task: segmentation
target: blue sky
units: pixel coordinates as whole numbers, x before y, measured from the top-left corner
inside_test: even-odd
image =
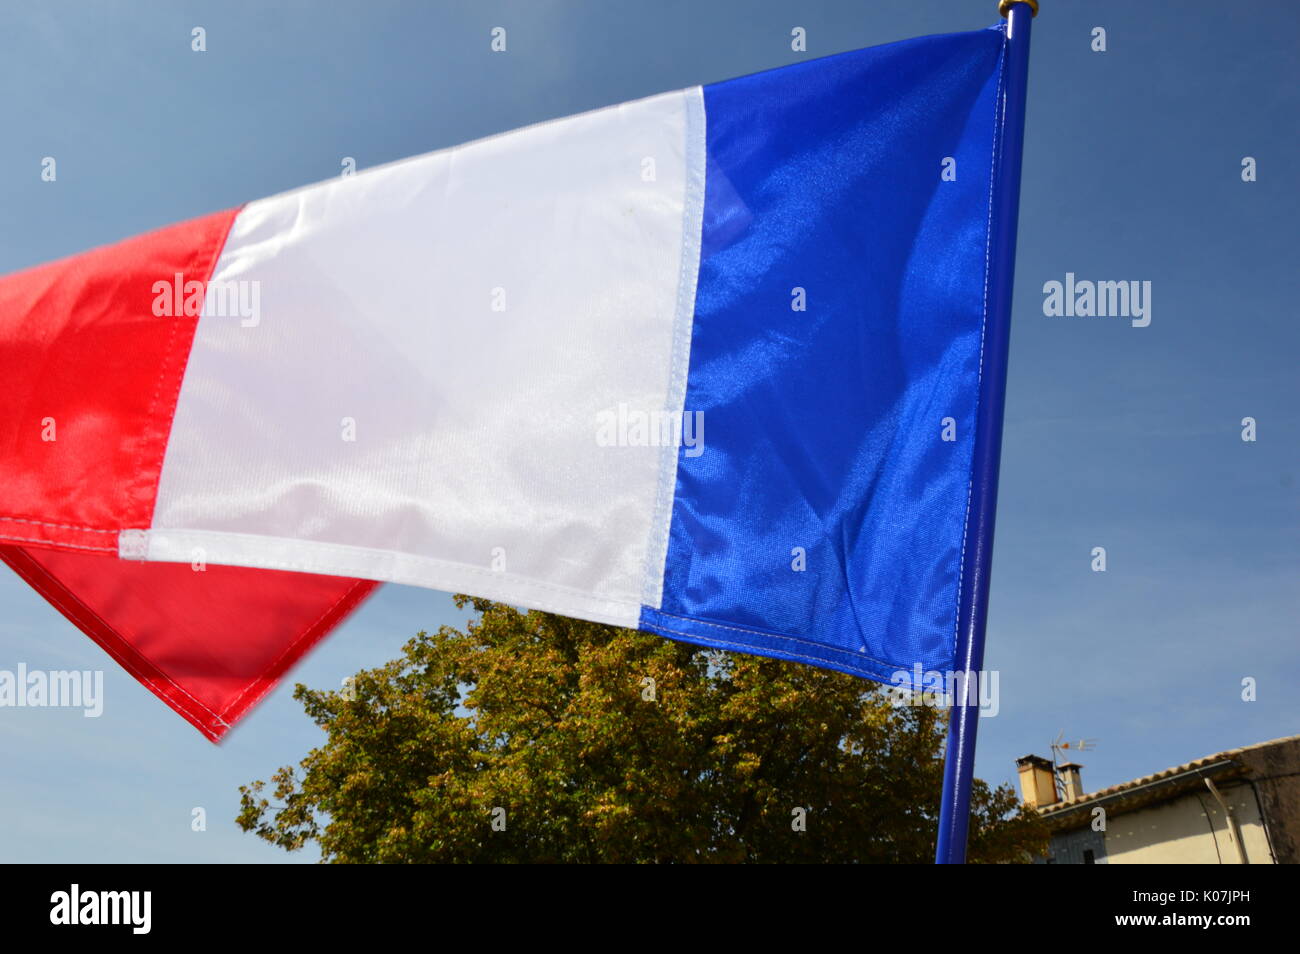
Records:
[[[1300,731],[1294,687],[1300,680],[1300,382],[1299,271],[1296,267],[1300,6],[1280,0],[1249,4],[1046,0],[1034,27],[1015,306],[987,664],[1001,673],[1001,714],[982,721],[976,772],[993,783],[1014,779],[1014,757],[1046,749],[1059,730],[1101,740],[1082,760],[1089,790],[1224,749]],[[177,3],[168,1],[8,7],[0,17],[0,77],[5,89],[0,164],[0,274],[337,174],[344,155],[365,167],[582,110],[792,62],[790,28],[806,27],[811,56],[996,22],[995,0],[794,3],[757,0],[674,2]],[[393,657],[412,633],[464,618],[443,593],[386,586],[217,748],[153,697],[6,569],[0,572],[0,668],[104,669],[107,703],[99,720],[71,710],[0,709],[0,861],[312,861],[313,853],[287,856],[236,830],[237,786],[300,758],[321,736],[289,696],[295,680],[322,687]],[[1069,271],[1083,279],[1152,281],[1152,324],[1044,316],[1042,284]],[[509,53],[489,52],[489,30],[508,29]],[[40,182],[41,157],[58,158],[58,183]],[[1241,182],[1241,157],[1257,158],[1258,182]],[[207,29],[207,53],[190,52],[192,27]],[[1258,701],[1241,701],[1242,678],[1258,679]],[[1094,546],[1107,548],[1107,572],[1090,571]],[[1255,417],[1259,440],[1243,443],[1240,420]],[[1089,49],[1095,26],[1106,28],[1107,52]],[[207,831],[191,832],[192,808],[206,809]]]

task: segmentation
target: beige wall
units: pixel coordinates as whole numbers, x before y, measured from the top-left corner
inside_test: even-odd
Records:
[[[1179,863],[1184,864],[1240,864],[1238,852],[1224,813],[1210,791],[1203,784],[1197,791],[1182,795],[1170,802],[1108,817],[1105,835],[1106,859],[1109,864]],[[1248,784],[1219,784],[1220,793],[1231,808],[1241,831],[1248,862],[1252,864],[1273,864],[1255,795]]]

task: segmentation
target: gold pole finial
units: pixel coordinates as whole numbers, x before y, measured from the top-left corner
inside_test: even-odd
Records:
[[[1021,2],[1027,3],[1031,9],[1031,17],[1037,17],[1039,10],[1038,0],[1000,0],[998,8],[1000,15],[1004,18],[1008,17],[1012,6],[1016,3]]]

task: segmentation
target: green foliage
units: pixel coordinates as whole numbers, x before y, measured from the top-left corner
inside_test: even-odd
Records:
[[[296,688],[295,696],[328,737],[300,763],[242,788],[241,828],[290,851],[317,841],[325,861],[342,862],[931,862],[942,773],[943,711],[929,706],[894,706],[887,693],[863,680],[794,663],[716,652],[638,632],[458,596],[482,615],[462,632],[448,626],[410,640],[401,659],[357,675],[353,693]],[[1009,863],[1046,850],[1046,834],[1035,815],[1022,811],[1008,785],[993,791],[977,780],[971,824],[971,860]],[[797,808],[806,811],[805,830],[798,831]]]

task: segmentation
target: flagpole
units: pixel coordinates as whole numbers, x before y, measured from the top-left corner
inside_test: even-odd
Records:
[[[1038,10],[1037,0],[1000,0],[999,11],[1006,20],[1007,56],[996,175],[988,312],[973,459],[967,533],[963,556],[963,586],[959,607],[956,667],[962,677],[957,679],[950,717],[935,863],[958,864],[965,862],[979,705],[979,676],[983,661],[1007,367],[1031,22]]]

